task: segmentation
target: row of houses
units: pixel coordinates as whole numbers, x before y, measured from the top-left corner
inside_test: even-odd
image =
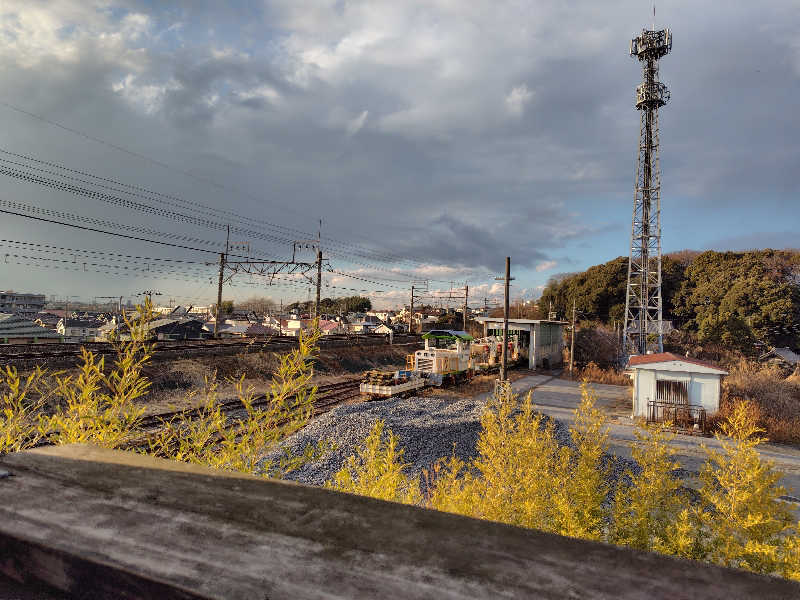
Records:
[[[121,316],[113,313],[82,313],[53,310],[34,313],[0,313],[0,343],[33,343],[107,341],[116,333],[125,337],[127,329]],[[217,334],[222,338],[243,337],[260,337],[277,335],[296,336],[313,328],[313,320],[306,315],[275,315],[261,316],[254,313],[235,313],[220,321]],[[161,340],[204,339],[215,336],[216,320],[205,311],[199,312],[181,307],[167,309],[156,310],[156,319],[148,324],[152,337]],[[362,314],[351,314],[344,316],[324,316],[320,320],[319,327],[323,335],[376,333],[390,335],[404,329],[379,320],[378,315]]]

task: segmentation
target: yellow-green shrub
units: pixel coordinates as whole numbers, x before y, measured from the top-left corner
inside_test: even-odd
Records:
[[[677,451],[668,444],[676,436],[667,429],[669,424],[645,426],[634,431],[638,442],[631,445],[633,459],[641,467],[638,473],[627,471],[630,484],[619,483],[615,495],[609,538],[614,543],[644,550],[664,550],[667,539],[673,536],[668,531],[670,526],[678,522],[682,504],[677,493],[680,483],[670,473],[679,466],[672,458]]]
[[[38,368],[24,379],[13,368],[7,367],[0,382],[3,390],[3,408],[0,420],[0,452],[15,451],[30,447],[43,439],[55,444],[74,443],[90,443],[111,448],[118,447],[133,438],[139,425],[144,409],[134,402],[148,392],[149,382],[142,374],[142,369],[152,355],[152,346],[146,343],[147,322],[152,318],[152,306],[146,302],[133,318],[126,318],[132,341],[117,344],[117,358],[112,369],[106,372],[104,358],[98,359],[83,347],[77,374],[67,375]]]
[[[515,397],[500,394],[495,396],[481,418],[482,429],[477,445],[478,457],[468,465],[454,457],[434,468],[435,478],[428,502],[430,506],[437,509],[521,526],[551,529],[554,515],[552,503],[552,478],[557,476],[556,469],[560,464],[560,449],[556,440],[553,423],[533,411],[530,393],[520,405]]]
[[[31,446],[38,442],[41,437],[38,426],[38,421],[40,412],[46,403],[47,390],[42,388],[46,375],[45,371],[37,367],[34,372],[23,378],[19,374],[16,368],[6,367],[4,371],[0,371],[0,384],[2,391],[2,410],[0,410],[0,455],[9,452],[18,451]]]
[[[249,473],[261,472],[269,476],[278,477],[321,455],[328,448],[325,442],[309,447],[301,456],[287,454],[277,461],[268,461],[259,467],[259,461],[263,455],[277,447],[280,441],[305,426],[313,414],[316,387],[311,387],[312,365],[319,333],[308,336],[301,335],[297,349],[281,357],[279,367],[270,384],[269,401],[264,408],[254,406],[255,394],[252,386],[245,386],[243,377],[233,382],[245,414],[241,417],[229,418],[224,412],[218,397],[216,382],[212,376],[206,380],[203,403],[198,414],[190,418],[183,412],[162,423],[160,430],[149,440],[148,453],[185,462]]]
[[[396,436],[390,432],[384,437],[385,422],[378,420],[373,426],[362,447],[358,448],[356,455],[350,456],[344,465],[335,475],[332,481],[326,483],[326,487],[337,490],[394,502],[417,503],[421,499],[418,482],[410,480],[403,471],[406,466],[402,461],[403,449],[398,449]]]
[[[700,495],[708,510],[696,511],[697,519],[707,534],[708,559],[716,563],[771,574],[779,569],[781,561],[781,545],[792,524],[791,514],[785,504],[776,500],[786,492],[778,483],[782,474],[774,469],[774,464],[761,458],[756,447],[766,439],[749,414],[748,402],[743,402],[734,407],[726,422],[721,425],[722,435],[716,435],[722,446],[722,451],[707,449],[707,459],[700,472]]]
[[[0,379],[3,406],[0,415],[0,453],[24,449],[43,439],[55,444],[86,443],[115,448],[129,444],[143,435],[139,428],[144,408],[135,402],[148,392],[150,383],[142,371],[152,355],[153,346],[148,341],[148,323],[153,317],[150,301],[137,308],[137,315],[126,319],[130,340],[116,341],[117,355],[113,368],[106,372],[104,361],[85,349],[81,348],[81,361],[76,374],[51,373],[38,369],[26,378],[20,377],[15,369],[7,368]],[[312,415],[316,388],[311,388],[312,365],[319,333],[308,337],[301,337],[298,349],[282,357],[278,372],[271,382],[269,402],[265,408],[254,407],[255,391],[241,379],[235,381],[234,386],[245,413],[243,417],[230,418],[223,412],[213,377],[207,378],[203,403],[199,416],[182,414],[162,423],[162,428],[149,440],[145,451],[161,457],[243,472],[261,472],[270,476],[280,476],[312,459],[320,456],[328,447],[324,442],[308,448],[300,455],[285,454],[281,459],[259,466],[259,459],[282,439],[303,427]]]
[[[629,474],[629,483],[619,483],[610,509],[603,504],[609,491],[602,458],[608,447],[606,417],[595,406],[595,393],[584,383],[571,434],[576,448],[558,446],[553,422],[536,413],[529,393],[521,402],[501,387],[482,416],[477,458],[466,463],[455,457],[437,463],[424,504],[430,508],[583,538],[599,540],[756,571],[800,579],[800,523],[794,528],[786,505],[777,499],[784,491],[777,483],[781,476],[768,461],[763,461],[755,448],[764,440],[746,403],[736,408],[721,427],[727,438],[717,434],[723,451],[710,450],[700,476],[699,503],[690,504],[673,475],[675,449],[669,445],[674,436],[664,427],[651,426],[639,430],[631,452],[642,470]],[[402,468],[394,435],[388,449],[379,447],[375,429],[368,442],[337,476],[336,489],[407,502],[418,502],[415,495],[397,494],[397,479],[378,477],[383,472],[399,473]],[[415,483],[403,481],[405,487]]]
[[[467,464],[454,457],[436,466],[426,502],[432,508],[515,525],[546,530],[572,536],[600,539],[607,516],[603,503],[608,490],[600,460],[607,446],[604,415],[594,407],[595,395],[584,385],[582,402],[577,412],[576,422],[571,430],[576,446],[575,450],[558,444],[553,422],[534,411],[530,393],[521,401],[503,389],[494,396],[481,418],[482,430],[477,444],[478,456]],[[358,473],[383,473],[387,468],[387,454],[375,451],[374,433],[348,462],[348,467],[338,473],[333,486],[344,491],[353,491],[352,476],[344,486],[337,482],[358,463]],[[393,479],[370,476],[357,492],[381,498],[396,497]],[[388,434],[394,445],[394,435]]]
[[[608,416],[595,406],[597,396],[584,380],[581,386],[581,402],[575,412],[575,420],[569,431],[576,447],[574,451],[565,446],[560,449],[560,463],[557,467],[557,478],[554,482],[554,507],[556,511],[556,529],[560,534],[589,539],[602,539],[605,525],[608,519],[608,509],[603,505],[608,491],[608,468],[603,465],[603,456],[608,450]]]

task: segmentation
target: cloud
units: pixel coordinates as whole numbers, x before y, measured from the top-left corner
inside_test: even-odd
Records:
[[[526,106],[533,97],[533,92],[529,90],[526,84],[522,84],[513,88],[505,98],[505,103],[508,111],[512,116],[519,117],[523,114]]]
[[[557,265],[557,261],[553,260],[548,260],[550,261],[545,261],[538,264],[535,269],[538,272],[549,270],[555,268]]]
[[[6,101],[175,167],[173,172],[0,107],[5,147],[245,216],[264,235],[249,241],[270,259],[290,256],[292,238],[314,234],[320,217],[331,261],[342,270],[407,281],[414,277],[478,283],[501,272],[505,255],[511,257],[520,288],[534,289],[558,262],[576,270],[626,252],[639,117],[631,101],[641,67],[627,55],[627,42],[647,21],[633,0],[610,6],[590,1],[526,3],[477,1],[467,3],[376,0],[368,3],[273,0],[262,3],[150,3],[138,0],[49,1],[8,0],[0,4],[0,80]],[[660,76],[673,95],[660,114],[665,242],[674,231],[691,230],[697,246],[789,245],[800,224],[794,204],[800,149],[785,140],[800,138],[800,121],[775,109],[794,93],[800,72],[796,6],[787,0],[760,5],[733,3],[722,12],[697,11],[689,0],[676,0],[661,16],[676,34],[673,52],[662,60]],[[0,179],[0,197],[27,198],[39,206],[168,230],[169,234],[219,244],[221,231],[187,226]],[[101,236],[79,239],[59,228],[45,229],[8,219],[0,233],[66,245],[93,244],[100,249],[115,245]],[[78,293],[112,284],[55,273],[51,285]],[[8,285],[35,289],[41,281],[18,269]],[[130,243],[130,254],[167,253]],[[721,241],[718,216],[730,215]]]
[[[361,112],[361,114],[351,120],[347,124],[346,131],[348,136],[352,137],[361,130],[365,123],[368,115],[369,111],[365,110]]]

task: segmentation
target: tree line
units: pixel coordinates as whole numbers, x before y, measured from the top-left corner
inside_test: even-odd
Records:
[[[686,250],[664,255],[662,261],[662,291],[664,319],[670,319],[675,327],[696,335],[700,343],[720,343],[746,352],[752,350],[758,343],[776,346],[800,347],[800,251],[767,249],[739,252],[694,251]],[[547,308],[551,305],[561,319],[571,317],[573,298],[583,319],[611,326],[620,323],[624,317],[628,262],[628,257],[620,257],[578,273],[564,274],[550,278],[538,306]]]

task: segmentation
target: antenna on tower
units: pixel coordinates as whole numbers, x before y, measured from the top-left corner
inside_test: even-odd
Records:
[[[671,51],[672,39],[670,29],[656,31],[655,27],[651,30],[643,30],[641,35],[631,41],[630,54],[643,64],[643,82],[636,88],[635,105],[641,117],[637,173],[633,209],[626,297],[623,354],[644,354],[651,350],[663,351],[662,323],[661,260],[660,182],[658,109],[669,101],[669,92],[664,84],[658,81],[658,60]]]

